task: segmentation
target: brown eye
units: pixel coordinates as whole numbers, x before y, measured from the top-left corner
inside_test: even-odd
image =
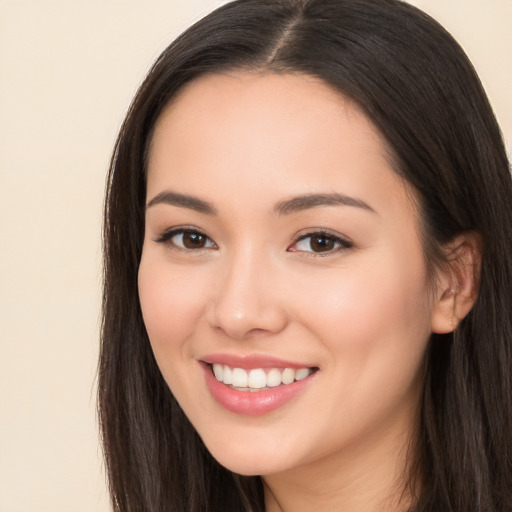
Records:
[[[314,232],[303,236],[288,249],[293,252],[323,253],[336,252],[341,249],[347,249],[353,247],[352,243],[338,236],[323,232]]]
[[[185,232],[181,235],[175,235],[177,236],[181,236],[182,240],[182,244],[184,248],[191,249],[205,248],[208,238],[204,234],[196,232]]]
[[[206,235],[200,231],[189,229],[171,229],[155,240],[157,242],[166,244],[171,248],[187,250],[213,249],[217,248],[216,244]]]
[[[336,241],[331,237],[325,235],[319,234],[321,235],[315,235],[311,237],[309,242],[311,249],[315,252],[322,252],[329,251],[334,249],[336,245]]]

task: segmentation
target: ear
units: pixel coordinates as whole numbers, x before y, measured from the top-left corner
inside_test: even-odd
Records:
[[[456,237],[447,247],[447,266],[438,272],[435,299],[432,312],[431,326],[432,332],[441,334],[454,331],[460,322],[469,312],[475,303],[478,293],[481,263],[481,241],[479,235],[473,232],[466,232]]]

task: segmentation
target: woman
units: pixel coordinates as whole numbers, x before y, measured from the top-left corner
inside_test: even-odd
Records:
[[[500,132],[478,78],[460,47],[437,23],[413,7],[394,0],[240,0],[221,7],[185,32],[161,55],[138,92],[122,128],[113,157],[106,200],[104,320],[99,379],[99,409],[113,508],[120,511],[288,511],[313,510],[508,511],[512,509],[512,406],[511,393],[512,183]]]

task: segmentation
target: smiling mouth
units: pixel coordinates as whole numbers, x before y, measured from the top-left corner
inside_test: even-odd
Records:
[[[318,370],[316,367],[292,368],[257,368],[249,370],[233,367],[226,365],[215,363],[210,365],[213,374],[216,380],[237,391],[248,392],[256,392],[268,390],[274,388],[287,386],[295,382],[303,380]]]

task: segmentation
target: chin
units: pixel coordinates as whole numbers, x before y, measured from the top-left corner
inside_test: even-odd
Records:
[[[230,444],[228,451],[226,448],[227,443],[225,438],[223,446],[215,447],[211,447],[206,444],[206,447],[217,462],[230,471],[245,476],[260,476],[278,473],[290,468],[292,462],[285,452],[277,452],[269,449],[267,453],[257,445],[252,444],[251,449],[247,450],[248,445],[238,448]]]
[[[230,457],[220,458],[215,457],[218,462],[225,468],[234,473],[245,476],[263,476],[278,473],[286,469],[282,464],[277,464],[270,462],[250,460],[244,460],[240,458],[234,458]]]

